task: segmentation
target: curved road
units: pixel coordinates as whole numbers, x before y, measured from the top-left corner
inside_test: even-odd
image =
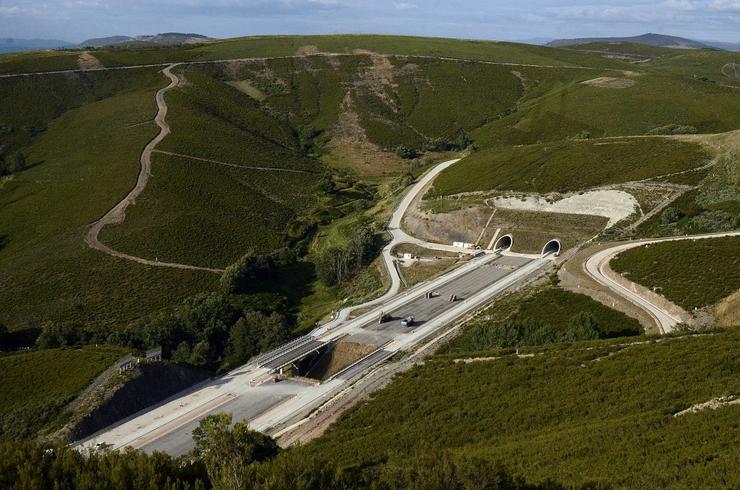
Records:
[[[627,250],[648,244],[672,241],[695,240],[733,236],[740,236],[740,230],[731,232],[715,233],[698,235],[640,240],[618,245],[595,253],[585,261],[584,268],[588,275],[598,282],[647,312],[655,321],[661,333],[670,333],[681,320],[637,293],[611,279],[604,272],[610,261],[617,255]]]
[[[90,247],[112,256],[122,258],[150,266],[165,267],[181,269],[206,271],[220,274],[224,270],[176,263],[164,262],[146,259],[119,252],[99,241],[99,234],[104,227],[110,224],[118,224],[123,222],[125,218],[125,212],[128,206],[133,203],[146,187],[151,173],[151,155],[156,147],[171,131],[166,121],[167,107],[164,97],[165,93],[176,86],[179,80],[171,71],[175,64],[171,64],[162,71],[170,80],[170,84],[156,92],[156,102],[158,110],[154,120],[161,130],[145,147],[140,158],[140,171],[135,185],[125,197],[102,217],[91,225],[85,237],[85,241]]]
[[[401,229],[402,221],[408,209],[420,193],[444,170],[461,160],[457,158],[440,163],[425,173],[406,193],[394,211],[387,227],[393,239],[382,249],[382,257],[391,282],[389,289],[382,296],[362,304],[349,307],[340,310],[334,320],[325,326],[329,328],[347,319],[352,311],[384,303],[398,294],[401,284],[401,280],[392,255],[392,249],[402,243],[411,243],[425,248],[458,253],[471,253],[471,250],[426,241],[410,236]]]

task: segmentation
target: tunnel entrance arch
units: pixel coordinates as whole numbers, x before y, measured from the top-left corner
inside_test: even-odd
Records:
[[[493,248],[494,251],[499,250],[503,250],[507,251],[510,250],[513,244],[513,237],[511,234],[507,234],[497,239]]]
[[[555,256],[559,256],[561,249],[561,244],[559,239],[553,239],[548,241],[543,248],[541,253],[543,257],[553,253]]]

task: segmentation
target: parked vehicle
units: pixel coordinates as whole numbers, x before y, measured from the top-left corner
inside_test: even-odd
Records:
[[[409,316],[401,320],[401,326],[408,327],[410,327],[414,325],[415,321],[413,316]]]

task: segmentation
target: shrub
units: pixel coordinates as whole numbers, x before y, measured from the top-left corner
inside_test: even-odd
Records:
[[[403,145],[399,145],[394,152],[401,158],[406,159],[412,159],[416,158],[420,155],[417,150]]]
[[[648,131],[648,135],[664,135],[687,134],[694,134],[698,132],[697,128],[693,126],[687,125],[683,125],[672,124],[664,126],[656,127]]]

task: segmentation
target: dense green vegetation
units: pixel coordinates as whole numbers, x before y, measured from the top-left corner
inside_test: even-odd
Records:
[[[28,437],[40,435],[44,429],[57,424],[64,411],[64,406],[98,375],[126,353],[125,349],[112,346],[89,346],[75,349],[56,349],[33,352],[0,355],[0,433],[0,437]]]
[[[593,484],[622,487],[733,487],[740,483],[736,462],[737,419],[740,408],[733,406],[675,417],[674,413],[718,396],[739,393],[737,350],[740,346],[740,331],[728,330],[712,335],[633,344],[604,341],[552,348],[537,356],[521,358],[509,355],[494,361],[459,363],[444,357],[433,359],[398,377],[369,401],[346,414],[324,436],[296,452],[301,455],[327,457],[341,465],[363,468],[402,466],[444,447],[456,456],[502,462],[535,483],[550,478],[568,485]]]
[[[516,63],[570,66],[622,67],[627,65],[618,61],[608,60],[592,54],[545,47],[502,42],[381,35],[320,35],[316,36],[273,36],[234,38],[201,45],[136,49],[100,49],[93,53],[105,66],[113,66],[193,60],[212,60],[257,57],[291,56],[297,54],[301,48],[310,53],[313,47],[320,52],[352,53],[356,50],[370,50],[378,53],[389,54],[461,58],[503,63]]]
[[[517,112],[482,127],[471,135],[480,146],[491,146],[511,144],[530,144],[576,137],[606,137],[649,134],[652,130],[670,125],[690,126],[700,133],[726,132],[740,126],[740,113],[733,102],[737,96],[737,89],[694,79],[686,78],[655,70],[648,70],[638,76],[628,77],[612,72],[573,72],[569,71],[520,68],[526,83],[533,83],[538,90],[524,100]],[[608,76],[620,82],[625,80],[631,84],[624,88],[594,85],[593,80]],[[564,72],[560,76],[569,76],[565,79],[554,77],[556,71]]]
[[[563,192],[644,179],[698,167],[706,163],[710,157],[699,145],[658,138],[633,139],[598,141],[567,141],[519,147],[501,148],[480,151],[471,155],[458,164],[446,169],[435,181],[432,195],[449,195],[462,192],[492,190],[512,190],[545,193],[554,191]]]
[[[409,488],[420,489],[441,488],[458,490],[484,488],[508,490],[556,490],[564,488],[553,480],[541,485],[530,484],[523,478],[514,476],[505,466],[476,458],[456,457],[440,452],[425,455],[404,467],[370,468],[341,467],[321,458],[295,458],[292,451],[282,452],[283,457],[274,457],[278,451],[275,443],[265,436],[248,430],[245,424],[237,423],[231,431],[227,427],[228,417],[207,417],[198,428],[200,446],[193,454],[175,459],[161,453],[151,455],[131,450],[120,452],[101,451],[85,454],[63,445],[42,445],[30,442],[0,442],[0,484],[5,488],[76,488],[117,489],[126,488],[191,489],[216,488],[285,490],[289,489],[316,490],[358,488],[394,489]]]
[[[623,274],[631,280],[656,291],[675,303],[689,310],[717,303],[721,299],[740,289],[740,237],[727,237],[689,241],[677,241],[652,244],[632,249],[622,253],[610,262],[614,270]]]
[[[91,81],[100,80],[102,85],[80,100],[94,100],[67,112],[50,122],[39,108],[39,118],[49,128],[32,139],[32,145],[27,149],[29,168],[3,181],[0,191],[0,287],[0,320],[13,329],[47,320],[75,321],[90,324],[107,324],[129,321],[178,302],[196,292],[212,288],[217,279],[214,274],[153,268],[110,257],[88,248],[83,241],[84,227],[100,217],[132,187],[138,173],[140,148],[155,134],[155,126],[150,122],[155,111],[154,93],[166,81],[152,70],[131,70],[126,73],[128,82],[115,81],[115,74],[80,76],[82,86],[91,86]],[[53,87],[44,85],[50,92],[37,97],[51,100],[67,92],[55,93]],[[8,80],[0,80],[0,87],[5,87]],[[115,93],[99,100],[94,99],[111,93]]]
[[[39,51],[41,52],[13,53],[0,55],[0,74],[37,72],[78,69],[79,65],[78,61],[79,57],[78,53],[63,51]]]
[[[634,319],[603,305],[584,295],[572,293],[556,287],[548,287],[526,295],[511,295],[495,303],[491,310],[482,312],[467,325],[463,334],[457,337],[446,346],[445,350],[452,352],[473,352],[494,349],[547,344],[555,342],[586,340],[600,338],[626,336],[639,334],[641,330],[639,323]]]

